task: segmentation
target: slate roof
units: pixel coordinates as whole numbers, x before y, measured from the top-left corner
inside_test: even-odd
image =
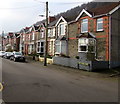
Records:
[[[38,30],[39,29],[39,25],[34,25],[35,30]]]
[[[114,2],[100,7],[98,8],[94,8],[89,10],[87,10],[95,16],[109,13],[109,12],[119,5],[120,5],[120,2]]]
[[[45,24],[46,20],[41,20],[43,21],[37,21],[39,22],[35,23],[35,25],[39,25],[43,24],[45,27]]]
[[[58,20],[57,18],[56,20],[50,23],[49,23],[48,27],[50,27],[55,26]]]

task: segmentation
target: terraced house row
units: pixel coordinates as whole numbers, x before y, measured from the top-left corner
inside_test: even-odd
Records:
[[[109,4],[101,6],[97,8],[93,8],[89,9],[85,8],[82,9],[77,17],[73,18],[62,16],[59,18],[54,17],[50,17],[48,18],[49,22],[48,31],[48,55],[49,55],[55,58],[53,58],[53,63],[62,65],[81,69],[85,69],[90,71],[95,69],[108,68],[116,67],[120,65],[120,54],[119,56],[120,50],[120,2],[114,2]],[[45,40],[45,30],[46,32],[45,20],[38,22],[30,27],[23,28],[20,32],[15,34],[19,34],[20,35],[16,38],[19,39],[15,46],[19,46],[19,50],[18,48],[16,49],[22,52],[26,55],[30,54],[34,54],[36,53],[40,55],[40,56],[44,56],[44,52],[45,46],[44,48]],[[19,41],[18,45],[17,44]]]

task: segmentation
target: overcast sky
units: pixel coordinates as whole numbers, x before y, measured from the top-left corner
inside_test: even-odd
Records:
[[[39,15],[45,15],[45,0],[0,0],[0,35],[2,31],[9,32],[15,32],[19,31],[23,28],[27,26],[30,26],[40,20],[44,19],[44,17],[40,17]],[[65,11],[82,4],[85,3],[92,1],[93,0],[58,0],[47,0],[49,3],[49,11],[50,11],[49,15],[52,16],[57,14],[61,12],[65,12]],[[115,1],[113,2],[117,1],[119,0],[114,0]],[[99,1],[101,0],[97,0],[95,1]],[[104,1],[105,0],[101,1],[104,2]]]
[[[30,26],[40,20],[44,19],[44,17],[40,17],[39,15],[41,15],[45,14],[45,0],[0,0],[0,34],[2,31],[9,32],[14,32],[18,31],[23,28],[27,26]],[[58,0],[48,0],[49,4],[49,11],[50,11],[49,15],[51,16],[67,10],[87,2],[92,0]]]

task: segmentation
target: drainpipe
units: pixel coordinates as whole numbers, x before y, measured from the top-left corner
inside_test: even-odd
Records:
[[[68,43],[69,39],[69,24],[67,22],[67,37],[66,35],[67,41],[66,39],[67,43],[66,48],[67,53],[66,51],[67,55],[68,56],[69,56],[69,52],[68,48],[69,50],[68,46],[69,47]]]
[[[111,69],[111,21],[112,23],[111,19],[112,19],[110,15],[109,17],[109,69]]]

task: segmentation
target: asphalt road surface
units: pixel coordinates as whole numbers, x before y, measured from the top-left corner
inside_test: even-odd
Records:
[[[49,67],[45,67],[41,65],[32,63],[30,63],[14,62],[3,58],[2,63],[2,80],[4,84],[4,89],[2,92],[2,99],[6,102],[117,102],[118,100],[118,85],[117,81],[105,80],[84,76],[78,77],[74,74],[65,73],[64,71],[50,69]]]

